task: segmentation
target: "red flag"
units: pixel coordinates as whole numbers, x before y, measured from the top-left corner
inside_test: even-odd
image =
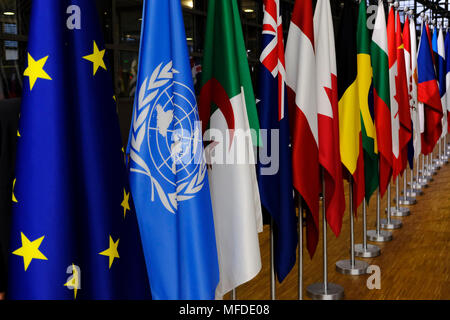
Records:
[[[389,73],[390,93],[390,98],[391,106],[390,104],[392,133],[392,148],[393,170],[392,174],[394,181],[399,174],[401,167],[399,133],[400,129],[399,112],[399,98],[398,100],[399,90],[397,87],[398,66],[397,55],[398,48],[396,39],[397,31],[396,33],[395,12],[393,6],[391,6],[388,18],[387,26],[388,46]]]
[[[316,56],[317,94],[318,114],[319,146],[319,161],[324,169],[326,214],[328,223],[337,237],[340,234],[345,207],[345,201],[342,176],[342,167],[340,154],[339,135],[338,100],[336,55],[335,51],[334,32],[330,5],[328,0],[318,0],[315,11],[314,20],[314,29]]]
[[[408,145],[412,135],[412,131],[411,118],[408,87],[408,83],[406,75],[405,56],[399,12],[396,17],[397,21],[396,39],[397,55],[397,65],[396,88],[396,99],[398,103],[398,116],[400,125],[399,136],[399,148],[400,152],[398,162],[395,166],[401,175],[406,168],[408,160]],[[404,29],[409,31],[409,22],[407,26],[405,23]],[[406,40],[409,42],[409,35]]]
[[[286,64],[289,110],[292,123],[293,183],[295,188],[307,203],[307,246],[311,257],[313,256],[318,242],[319,208],[319,194],[320,190],[319,181],[318,129],[316,93],[316,75],[314,45],[314,37],[312,0],[297,0],[295,4],[290,25],[286,49]]]

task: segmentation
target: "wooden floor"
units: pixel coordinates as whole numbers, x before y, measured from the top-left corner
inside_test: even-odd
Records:
[[[337,240],[328,227],[328,273],[329,281],[344,286],[346,299],[450,299],[450,163],[439,170],[433,181],[425,191],[424,195],[417,197],[418,203],[411,208],[412,215],[402,218],[394,218],[403,220],[403,228],[393,231],[394,240],[386,243],[378,243],[382,251],[381,256],[371,259],[363,259],[371,265],[378,265],[381,269],[381,290],[369,290],[366,285],[367,280],[370,275],[354,276],[342,275],[335,271],[335,261],[349,258],[349,216],[347,210],[341,235]],[[257,277],[237,289],[237,298],[243,300],[247,299],[251,300],[256,299],[261,300],[270,299],[270,286],[269,269],[270,265],[269,246],[269,227],[265,226],[264,231],[260,236],[260,240],[263,268]],[[312,261],[304,247],[304,299],[308,299],[305,288],[309,284],[322,281],[322,242],[319,242],[318,248]],[[286,300],[293,300],[298,298],[297,264],[282,284],[277,284],[277,299]],[[355,243],[362,243],[362,222],[360,209],[358,213],[358,218],[355,222]],[[376,219],[375,204],[376,198],[372,198],[371,206],[368,211],[368,228],[372,230]],[[382,207],[386,208],[386,195],[382,201]],[[392,196],[395,197],[395,184],[392,188]]]

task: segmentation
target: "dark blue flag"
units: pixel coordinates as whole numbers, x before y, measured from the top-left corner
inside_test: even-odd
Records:
[[[114,95],[95,3],[91,0],[33,0],[26,68],[24,74],[24,88],[20,123],[18,148],[13,197],[14,204],[9,263],[9,299],[141,299],[151,297],[136,217],[132,209]]]
[[[261,57],[258,100],[259,98],[258,109],[261,129],[267,131],[267,138],[264,142],[260,154],[266,155],[268,159],[259,158],[257,169],[261,201],[263,206],[271,215],[274,221],[275,263],[276,272],[278,280],[282,282],[295,264],[296,258],[297,234],[297,223],[293,195],[292,168],[289,134],[289,123],[287,106],[286,79],[283,38],[279,1],[264,1],[264,16],[262,42],[263,49]],[[276,161],[268,162],[269,157]],[[274,134],[275,140],[270,138]]]

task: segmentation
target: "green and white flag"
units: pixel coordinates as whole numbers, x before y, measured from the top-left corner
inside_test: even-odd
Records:
[[[261,268],[261,263],[258,233],[262,231],[262,214],[255,168],[255,160],[253,148],[259,143],[259,123],[239,14],[236,0],[209,0],[207,25],[202,76],[202,85],[199,110],[205,139],[208,143],[205,152],[209,166],[209,176],[219,262],[220,281],[216,290],[216,299],[221,299],[225,293],[250,280],[258,274]]]

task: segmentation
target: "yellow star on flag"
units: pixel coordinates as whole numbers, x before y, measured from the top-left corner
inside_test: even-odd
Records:
[[[100,52],[95,41],[93,43],[93,53],[89,55],[83,57],[83,59],[87,60],[93,63],[93,75],[95,76],[96,73],[99,67],[101,67],[105,70],[107,70],[106,66],[103,59],[105,54],[105,50],[102,50]]]
[[[63,285],[69,288],[74,290],[74,300],[76,300],[78,288],[80,287],[79,282],[80,281],[78,271],[74,264],[72,264],[72,268],[73,274],[71,278]]]
[[[31,242],[21,231],[21,237],[22,247],[14,251],[13,254],[19,256],[23,257],[25,271],[27,271],[30,264],[33,259],[48,260],[42,253],[39,248],[45,236],[44,236]]]
[[[16,180],[15,178],[13,182],[12,200],[13,202],[18,203],[17,198],[15,196],[14,192]]]
[[[124,198],[121,204],[124,210],[124,219],[125,219],[127,211],[127,210],[130,211],[130,207],[129,202],[130,193],[128,193],[127,194],[126,189],[124,189]]]
[[[44,69],[44,66],[48,58],[48,56],[45,57],[37,61],[34,60],[34,59],[29,52],[28,55],[28,66],[25,70],[23,75],[29,77],[30,91],[32,90],[38,78],[49,80],[53,79],[48,75]]]
[[[118,248],[117,250],[120,238],[115,243],[113,240],[111,236],[109,236],[109,248],[99,253],[99,255],[101,255],[109,257],[109,269],[111,269],[112,264],[115,258],[120,258],[118,252]]]

